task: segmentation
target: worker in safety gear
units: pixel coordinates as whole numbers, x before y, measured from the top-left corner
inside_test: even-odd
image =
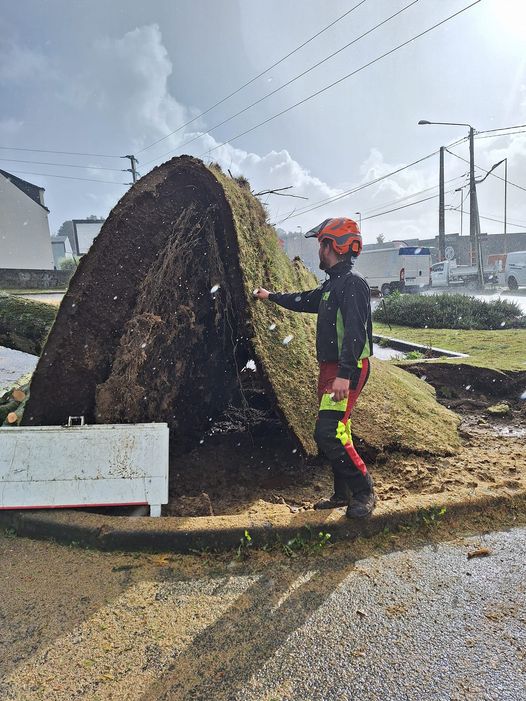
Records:
[[[319,266],[329,277],[317,288],[306,292],[272,293],[260,287],[253,294],[260,300],[268,299],[290,310],[318,314],[316,344],[319,373],[318,385],[319,409],[315,432],[315,439],[320,451],[330,461],[334,476],[334,492],[332,496],[317,503],[314,508],[325,509],[347,506],[347,517],[362,518],[371,514],[376,504],[372,479],[363,461],[353,445],[350,416],[360,393],[368,379],[370,370],[369,358],[372,354],[372,328],[369,286],[363,277],[352,270],[355,259],[362,251],[362,239],[357,223],[349,218],[330,218],[306,233],[307,238],[315,237],[319,243]]]

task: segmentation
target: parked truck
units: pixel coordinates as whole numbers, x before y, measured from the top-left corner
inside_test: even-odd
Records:
[[[477,266],[457,265],[455,260],[445,260],[431,266],[431,287],[442,287],[467,285],[469,287],[476,286],[479,280]],[[497,282],[497,275],[495,269],[484,271],[484,282]]]
[[[429,286],[430,280],[431,253],[429,248],[408,246],[401,244],[395,244],[394,246],[378,249],[364,250],[356,260],[355,268],[367,281],[372,290],[379,290],[385,297],[395,291],[414,291]]]

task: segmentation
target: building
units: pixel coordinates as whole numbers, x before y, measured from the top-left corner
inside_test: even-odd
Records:
[[[74,257],[71,245],[68,237],[64,235],[65,236],[55,236],[51,238],[52,249],[55,267],[56,270],[60,268],[59,262],[65,258],[72,258]]]
[[[44,203],[44,188],[37,186],[0,169],[0,269],[53,270],[54,264],[48,218],[49,211]]]
[[[72,250],[75,256],[81,256],[87,253],[97,235],[100,231],[105,220],[103,219],[72,219],[72,229],[68,234]]]

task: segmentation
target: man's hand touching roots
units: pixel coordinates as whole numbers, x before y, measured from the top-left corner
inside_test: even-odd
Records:
[[[268,299],[270,292],[264,288],[263,287],[259,287],[254,290],[253,295],[256,299],[264,300]]]

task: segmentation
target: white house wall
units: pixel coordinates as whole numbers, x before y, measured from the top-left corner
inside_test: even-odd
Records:
[[[2,175],[0,175],[0,268],[12,268],[54,270],[54,265],[47,211]]]

